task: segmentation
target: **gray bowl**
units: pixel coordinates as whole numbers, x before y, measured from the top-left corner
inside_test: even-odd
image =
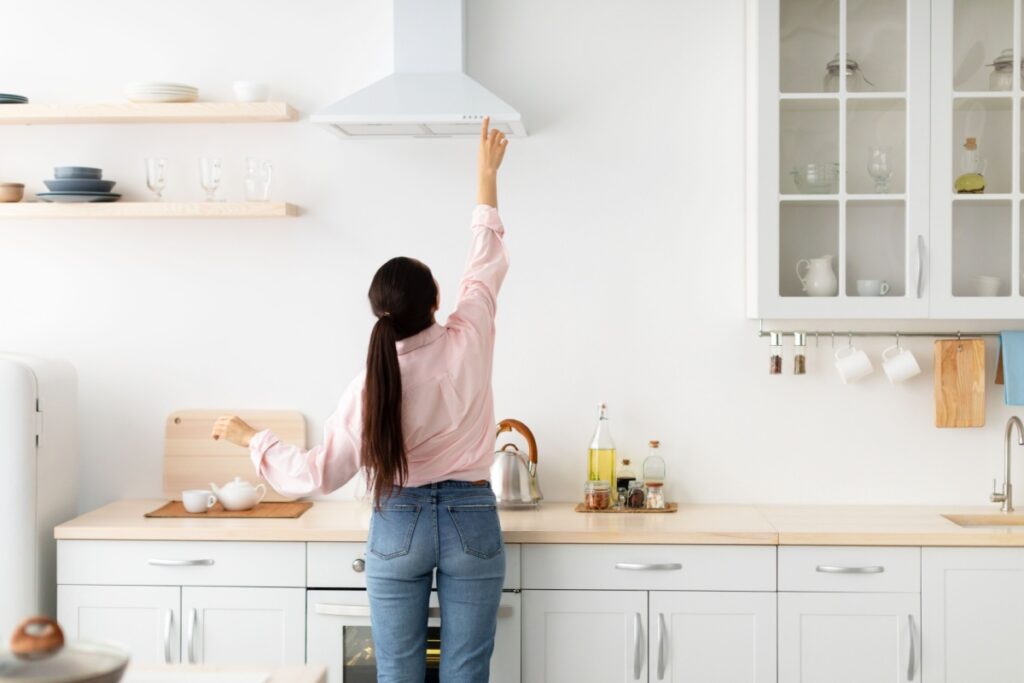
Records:
[[[57,192],[101,192],[106,193],[110,192],[116,183],[115,181],[83,178],[62,178],[64,179],[44,180],[43,182],[49,190]]]
[[[59,166],[54,169],[55,178],[60,179],[91,179],[98,180],[102,178],[102,169],[90,167],[70,166]]]

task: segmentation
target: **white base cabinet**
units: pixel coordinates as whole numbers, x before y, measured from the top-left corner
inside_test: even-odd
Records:
[[[779,594],[779,683],[901,683],[921,681],[920,612],[920,596],[915,593],[783,593]]]
[[[924,672],[928,683],[973,683],[979,681],[1006,683],[1024,683],[1024,548],[924,548],[923,554],[922,588],[923,592]]]

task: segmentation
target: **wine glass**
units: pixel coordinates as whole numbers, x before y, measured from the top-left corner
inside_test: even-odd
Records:
[[[868,151],[868,156],[867,169],[870,176],[874,179],[875,185],[875,193],[880,194],[885,194],[889,192],[889,183],[893,173],[891,161],[892,151],[892,147],[888,146],[871,146]]]
[[[157,201],[161,200],[163,190],[166,184],[166,159],[162,158],[145,158],[147,187],[152,191]]]
[[[221,182],[222,162],[221,158],[205,157],[200,158],[201,186],[206,192],[206,201],[211,202],[221,201],[215,196]]]

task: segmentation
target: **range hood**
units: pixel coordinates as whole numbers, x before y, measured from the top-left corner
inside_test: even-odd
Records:
[[[465,74],[465,0],[394,0],[394,73],[344,98],[310,117],[312,122],[328,126],[343,137],[383,137],[392,136],[437,137],[478,135],[482,118],[490,115],[492,127],[508,135],[525,136],[526,131],[518,111]]]

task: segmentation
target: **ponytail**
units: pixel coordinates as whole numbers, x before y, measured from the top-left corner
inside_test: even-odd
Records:
[[[400,257],[388,262],[378,270],[371,284],[369,295],[371,306],[378,319],[372,330],[367,354],[365,387],[363,405],[361,457],[373,495],[375,507],[379,509],[382,498],[389,497],[395,488],[404,486],[408,478],[408,465],[402,427],[402,380],[396,343],[425,329],[432,324],[437,300],[437,286],[428,267],[416,260]]]

